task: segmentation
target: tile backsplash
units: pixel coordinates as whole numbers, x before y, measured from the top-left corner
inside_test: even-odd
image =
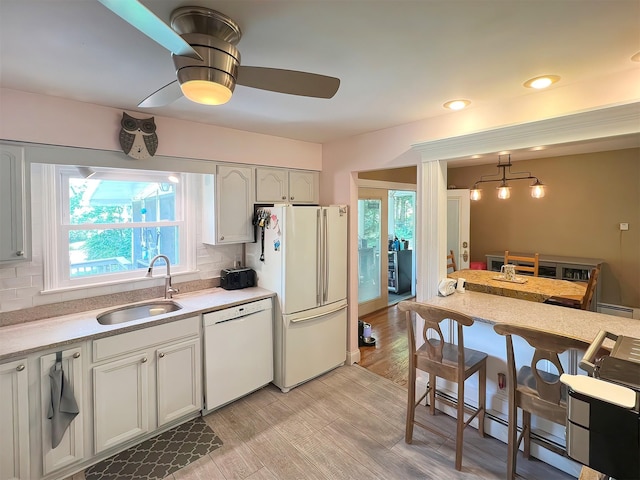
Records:
[[[127,281],[113,285],[86,288],[51,294],[41,294],[43,287],[43,263],[35,254],[33,260],[28,264],[0,266],[0,313],[21,310],[39,306],[113,294],[138,289],[146,289],[150,287],[164,285],[164,277],[142,283],[138,282]],[[200,243],[197,249],[197,271],[192,273],[174,275],[174,284],[179,288],[181,283],[191,282],[216,278],[220,276],[220,270],[234,266],[235,261],[242,253],[242,245],[229,245],[213,246]]]

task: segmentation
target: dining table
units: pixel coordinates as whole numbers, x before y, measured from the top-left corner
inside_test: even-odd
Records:
[[[552,297],[581,301],[587,291],[585,283],[528,275],[517,275],[514,280],[508,280],[499,272],[484,270],[463,269],[448,274],[449,279],[464,279],[464,285],[467,290],[521,299],[536,302],[543,302]]]

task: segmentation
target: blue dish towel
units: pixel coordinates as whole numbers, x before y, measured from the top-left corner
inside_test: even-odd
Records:
[[[51,368],[49,373],[51,390],[51,401],[49,406],[47,418],[51,420],[52,442],[52,447],[56,448],[61,441],[67,428],[79,412],[78,406],[74,396],[73,391],[65,377],[61,362],[57,362]]]

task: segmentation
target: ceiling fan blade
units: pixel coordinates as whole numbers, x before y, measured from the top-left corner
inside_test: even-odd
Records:
[[[187,56],[195,59],[202,60],[201,56],[169,26],[143,5],[137,0],[97,0],[107,8],[140,31],[171,52],[177,55]]]
[[[177,80],[176,80],[159,89],[147,97],[137,105],[138,107],[145,108],[150,108],[164,106],[169,104],[177,100],[183,96],[180,86]]]
[[[337,91],[340,84],[340,79],[322,75],[290,70],[261,67],[243,66],[239,66],[236,84],[280,93],[328,99],[333,97]]]

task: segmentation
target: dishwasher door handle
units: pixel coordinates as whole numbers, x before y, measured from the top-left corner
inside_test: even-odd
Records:
[[[243,315],[242,315],[227,319],[215,321],[212,325],[216,325],[224,323],[231,321],[239,320],[264,311],[266,310],[258,310],[260,311],[249,312]]]

